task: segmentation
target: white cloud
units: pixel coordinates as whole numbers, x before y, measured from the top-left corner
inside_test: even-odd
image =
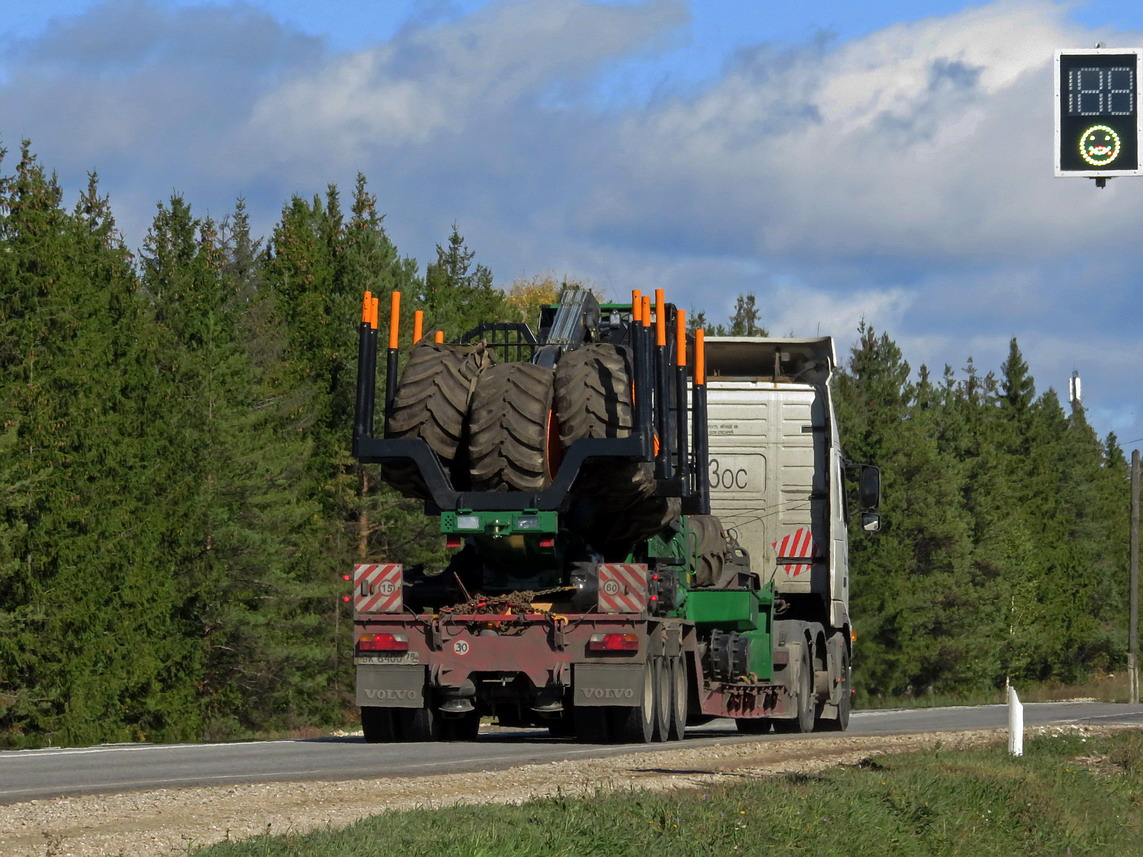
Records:
[[[680,4],[659,0],[634,6],[593,5],[575,0],[546,0],[542,3],[513,0],[488,7],[459,22],[424,28],[406,28],[391,42],[331,60],[319,73],[292,81],[259,99],[244,134],[250,141],[259,140],[279,157],[298,157],[305,161],[324,156],[340,166],[359,162],[377,152],[437,143],[460,157],[467,144],[487,145],[487,139],[471,139],[473,128],[510,137],[521,124],[544,121],[541,97],[550,83],[596,73],[605,62],[628,55],[667,28],[686,20]],[[499,127],[489,128],[488,119],[498,119]]]
[[[505,282],[522,273],[553,269],[589,279],[619,296],[663,286],[677,303],[722,321],[740,292],[756,293],[764,321],[774,333],[834,333],[843,354],[861,317],[895,337],[912,365],[960,367],[971,353],[982,367],[999,368],[1010,336],[1018,336],[1041,386],[1063,384],[1079,354],[1089,395],[1119,422],[1143,391],[1122,360],[1091,355],[1116,342],[1138,364],[1135,244],[1143,226],[1143,201],[1129,178],[1096,192],[1090,182],[1051,176],[1051,56],[1059,46],[1092,44],[1097,36],[1067,23],[1067,6],[1048,0],[999,0],[944,17],[891,27],[843,44],[757,45],[732,56],[718,79],[598,112],[590,87],[686,32],[686,7],[670,0],[612,4],[575,0],[507,0],[441,23],[410,23],[389,39],[341,54],[245,5],[168,8],[146,0],[110,0],[6,51],[0,106],[6,145],[28,135],[45,163],[77,190],[87,169],[98,169],[132,243],[139,244],[156,201],[180,189],[199,213],[225,214],[236,196],[245,195],[257,227],[266,231],[291,193],[319,193],[330,180],[349,187],[357,170],[367,174],[400,249],[425,261],[454,220],[479,256]]]
[[[623,118],[617,176],[627,175],[619,193],[600,187],[585,215],[600,233],[614,232],[656,242],[681,233],[717,252],[748,252],[773,258],[868,259],[889,255],[941,261],[993,261],[1056,253],[1078,239],[1104,247],[1143,227],[1143,202],[1128,194],[1093,196],[1081,182],[1066,183],[1051,177],[1051,56],[1056,46],[1088,40],[1065,26],[1064,7],[1042,2],[998,2],[953,15],[890,28],[831,50],[816,46],[778,53],[765,45],[746,55],[706,92]],[[668,199],[685,204],[681,213],[648,224],[647,209]]]

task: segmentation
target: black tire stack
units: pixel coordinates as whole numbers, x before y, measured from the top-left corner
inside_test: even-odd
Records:
[[[456,480],[460,466],[458,457],[463,448],[471,399],[479,377],[492,363],[492,352],[483,344],[469,346],[422,341],[413,347],[395,395],[387,435],[391,438],[418,438],[424,440],[439,459],[446,473]],[[430,497],[416,465],[410,461],[384,465],[383,478],[404,495],[424,499]]]
[[[553,449],[553,373],[551,369],[527,363],[498,364],[485,370],[478,380],[469,412],[469,457],[473,490],[539,492],[548,486],[554,473],[558,448]]]
[[[581,438],[623,438],[633,434],[635,408],[631,357],[627,347],[593,342],[565,354],[556,368],[556,410],[559,420],[561,445],[565,450]],[[660,531],[679,515],[682,506],[678,498],[653,497],[653,463],[603,459],[585,462],[575,483],[578,502],[588,507],[573,517],[587,536],[606,552],[624,553],[634,542]]]
[[[563,355],[555,370],[527,363],[492,364],[492,351],[482,344],[470,346],[422,342],[414,346],[395,394],[388,438],[421,438],[438,458],[455,486],[462,490],[540,492],[550,485],[563,451],[582,438],[622,438],[632,435],[635,409],[630,351],[624,346],[590,342]],[[660,531],[680,514],[680,500],[653,496],[653,465],[648,462],[603,459],[584,462],[574,487],[578,509],[570,516],[580,533],[606,552],[622,552],[636,541]],[[383,477],[406,496],[428,499],[428,491],[414,463],[386,464]]]

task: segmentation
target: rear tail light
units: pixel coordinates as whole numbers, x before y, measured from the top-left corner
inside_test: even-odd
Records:
[[[407,635],[383,632],[379,633],[362,635],[358,640],[357,647],[359,651],[404,652],[408,651],[409,647]]]
[[[639,650],[639,638],[637,634],[629,633],[606,633],[592,635],[587,644],[587,650],[598,652],[634,652]]]

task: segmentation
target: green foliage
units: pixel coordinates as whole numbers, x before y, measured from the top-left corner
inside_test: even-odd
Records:
[[[419,506],[395,495],[349,457],[356,375],[356,329],[362,291],[369,288],[386,307],[393,291],[409,294],[401,320],[408,331],[416,298],[424,290],[413,260],[401,256],[386,234],[374,198],[359,175],[347,218],[336,187],[310,201],[292,198],[265,248],[252,236],[243,202],[221,223],[197,217],[178,193],[159,205],[138,258],[126,252],[94,175],[71,212],[62,207],[63,192],[25,145],[13,175],[0,175],[0,369],[0,745],[234,737],[255,731],[341,721],[349,698],[352,644],[342,576],[357,558],[383,556],[410,564],[440,561],[444,546]],[[505,302],[456,233],[434,268],[435,306],[457,317]]]
[[[847,368],[837,380],[839,423],[849,457],[879,464],[884,474],[883,529],[874,539],[856,532],[851,542],[853,612],[861,640],[855,654],[855,683],[861,693],[876,697],[972,691],[1003,686],[1005,680],[1073,682],[1119,664],[1125,615],[1126,472],[1121,452],[1098,441],[1080,409],[1066,417],[1053,389],[1039,397],[1015,339],[998,380],[991,374],[981,376],[970,357],[959,381],[948,366],[939,385],[922,366],[915,383],[899,348],[889,337],[862,325]]]
[[[472,265],[476,254],[467,245],[454,223],[445,247],[438,244],[436,248],[437,258],[427,266],[422,293],[418,296],[420,305],[425,311],[426,333],[435,329],[444,330],[446,340],[455,339],[483,322],[501,320],[512,314],[512,307],[504,293],[493,287],[492,272],[481,264]]]
[[[688,329],[704,329],[711,336],[736,336],[765,337],[769,336],[768,330],[758,322],[761,312],[756,303],[756,297],[752,292],[737,295],[734,313],[727,324],[710,325],[705,310],[692,310],[689,314]]]
[[[1137,732],[1097,738],[1066,734],[1029,740],[1024,758],[1009,757],[1000,745],[974,750],[938,750],[881,757],[811,775],[746,777],[732,784],[678,792],[633,791],[576,800],[560,796],[530,801],[520,806],[487,805],[384,813],[339,830],[259,836],[246,841],[222,843],[193,852],[202,857],[284,856],[297,857],[351,857],[387,853],[414,855],[629,855],[666,854],[689,857],[728,853],[759,855],[828,855],[883,854],[899,857],[959,857],[1064,854],[1083,855],[1138,854],[1143,825],[1138,806],[1143,797],[1143,741]]]

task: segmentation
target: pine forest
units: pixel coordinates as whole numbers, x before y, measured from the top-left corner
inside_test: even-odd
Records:
[[[533,320],[537,306],[555,297],[552,281],[539,277],[500,289],[454,226],[424,270],[394,246],[363,176],[345,200],[337,187],[286,202],[270,235],[254,236],[241,199],[221,222],[200,216],[177,193],[158,205],[141,249],[127,249],[94,174],[74,204],[26,143],[0,165],[0,747],[228,739],[353,721],[351,612],[343,576],[359,558],[439,564],[444,550],[434,522],[350,457],[361,292],[402,292],[402,330],[410,330],[414,308],[451,338],[485,320]],[[1076,682],[1123,667],[1127,645],[1129,473],[1115,435],[1100,440],[1083,413],[1034,383],[1015,339],[999,369],[911,367],[889,335],[863,325],[836,381],[842,436],[851,459],[876,463],[883,471],[882,532],[851,539],[857,700],[971,693],[1020,682]],[[735,316],[711,331],[762,336],[764,305],[740,295]],[[830,331],[842,343],[855,332]]]

